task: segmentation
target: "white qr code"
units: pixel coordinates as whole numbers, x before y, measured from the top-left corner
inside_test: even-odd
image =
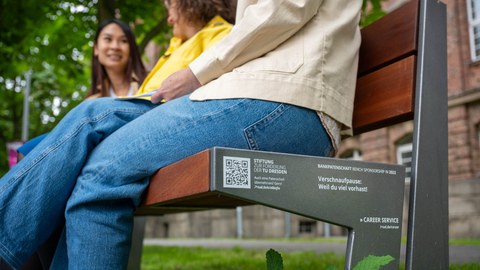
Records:
[[[224,156],[223,159],[223,187],[228,188],[251,188],[250,169],[250,158],[244,158]]]

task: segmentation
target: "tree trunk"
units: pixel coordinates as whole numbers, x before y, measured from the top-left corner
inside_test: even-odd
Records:
[[[112,18],[116,18],[116,14],[118,10],[117,1],[115,0],[98,0],[98,4],[97,5],[98,9],[97,18],[100,24],[103,20]]]

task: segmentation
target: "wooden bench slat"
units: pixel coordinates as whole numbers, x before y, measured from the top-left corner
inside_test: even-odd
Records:
[[[414,104],[414,96],[415,56],[411,56],[402,60],[359,78],[357,83],[353,119],[353,126],[354,134],[358,134],[396,123],[408,120],[413,118]]]
[[[250,202],[245,201],[223,196],[211,191],[210,184],[210,168],[211,150],[207,149],[203,151],[179,161],[161,169],[153,175],[150,181],[150,185],[144,197],[144,201],[141,207],[137,209],[136,215],[142,215],[157,214],[161,213],[165,214],[215,208],[232,208],[239,206],[250,205]]]
[[[172,200],[178,197],[187,197],[208,192],[210,191],[210,172],[209,168],[210,164],[210,150],[205,150],[180,161],[172,164],[159,170],[151,179],[149,188],[144,197],[144,204],[148,205],[156,203],[161,199],[163,201]],[[162,179],[162,181],[158,181],[158,179]]]
[[[418,21],[411,18],[418,18],[418,1],[411,1],[361,30],[362,38],[362,43],[360,48],[359,61],[359,68],[358,72],[360,76],[389,64],[400,59],[416,53],[417,49],[417,37]]]

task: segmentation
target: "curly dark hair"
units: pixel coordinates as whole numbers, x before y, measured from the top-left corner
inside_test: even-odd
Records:
[[[204,25],[210,21],[214,16],[219,15],[230,23],[235,24],[236,0],[166,0],[166,5],[171,5],[172,1],[175,1],[176,7],[179,13],[190,22],[196,23]]]

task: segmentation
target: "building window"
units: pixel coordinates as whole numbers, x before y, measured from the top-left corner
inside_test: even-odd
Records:
[[[362,154],[360,150],[356,149],[349,149],[340,155],[340,158],[346,159],[357,160],[362,160]]]
[[[169,238],[169,224],[168,222],[164,222],[163,225],[163,238]]]
[[[477,140],[478,150],[480,150],[480,124],[478,124],[477,127],[477,139],[479,140]]]
[[[299,233],[302,234],[315,234],[316,232],[316,221],[309,221],[305,220],[299,222]]]
[[[469,27],[470,44],[470,48],[472,61],[480,61],[480,0],[467,0],[467,7]]]
[[[477,154],[473,156],[476,156],[476,160],[474,161],[476,165],[476,167],[477,175],[480,171],[480,123],[476,125],[477,139],[476,144],[477,142],[477,146],[476,148]]]
[[[412,144],[410,139],[410,142],[406,142],[402,143],[397,146],[397,162],[398,164],[406,166],[406,174],[405,174],[407,183],[408,182],[410,182],[411,176],[412,155]]]

